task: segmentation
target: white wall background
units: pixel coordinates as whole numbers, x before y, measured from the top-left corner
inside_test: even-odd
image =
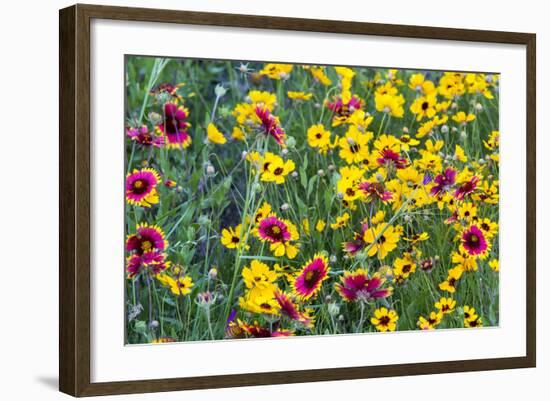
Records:
[[[57,275],[58,114],[58,9],[70,5],[70,1],[57,0],[39,1],[12,0],[3,2],[0,17],[0,111],[1,115],[0,132],[0,270],[1,274],[0,295],[0,395],[7,400],[31,399],[58,400],[68,398],[57,392]],[[262,400],[300,399],[333,400],[343,396],[364,399],[387,398],[417,400],[433,400],[443,398],[447,400],[520,398],[546,390],[543,380],[550,375],[550,348],[545,343],[550,297],[543,293],[547,276],[544,248],[548,240],[546,226],[550,223],[547,205],[549,192],[545,187],[544,172],[550,171],[550,160],[545,154],[550,147],[547,134],[550,124],[544,113],[550,106],[550,84],[548,80],[550,30],[543,2],[532,0],[508,2],[463,0],[452,5],[433,0],[417,1],[398,0],[370,4],[363,0],[340,2],[326,0],[304,1],[281,0],[260,2],[252,0],[216,1],[212,0],[94,1],[103,4],[348,20],[405,24],[533,32],[537,33],[538,105],[538,205],[538,368],[495,372],[482,372],[277,386],[111,397],[101,399],[142,400]]]

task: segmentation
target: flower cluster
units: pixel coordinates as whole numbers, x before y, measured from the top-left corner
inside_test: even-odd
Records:
[[[163,342],[306,335],[481,327],[498,324],[499,252],[499,133],[498,120],[499,76],[492,74],[247,62],[238,63],[209,60],[182,60],[130,57],[127,72],[129,81],[127,102],[125,206],[128,343]],[[141,71],[147,71],[150,87],[143,90]]]

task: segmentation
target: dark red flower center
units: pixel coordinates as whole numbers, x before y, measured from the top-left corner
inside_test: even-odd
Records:
[[[390,320],[389,316],[382,316],[379,320],[379,325],[383,326],[387,326],[390,322]]]

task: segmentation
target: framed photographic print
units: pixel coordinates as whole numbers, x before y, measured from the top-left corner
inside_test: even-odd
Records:
[[[535,34],[82,5],[60,10],[60,391],[76,396],[132,393],[528,367],[536,366],[535,265]]]

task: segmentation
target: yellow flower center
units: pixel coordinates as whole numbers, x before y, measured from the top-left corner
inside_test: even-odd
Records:
[[[272,228],[272,232],[275,234],[279,234],[281,231],[279,227],[277,226],[273,226]]]
[[[152,247],[152,243],[150,241],[146,240],[142,242],[141,246],[142,250],[147,251],[151,249]]]
[[[142,180],[138,180],[134,182],[134,187],[138,189],[142,188],[144,185],[143,181]]]

